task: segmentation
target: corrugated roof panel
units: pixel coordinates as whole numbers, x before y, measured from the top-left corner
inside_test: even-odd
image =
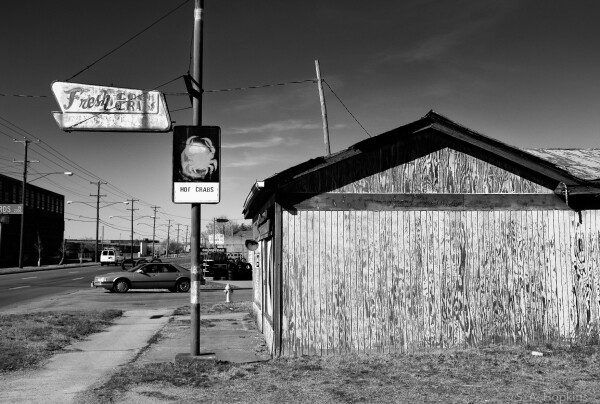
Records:
[[[596,180],[600,179],[600,149],[555,149],[524,149],[528,152],[551,163],[560,168],[581,179],[588,180]]]

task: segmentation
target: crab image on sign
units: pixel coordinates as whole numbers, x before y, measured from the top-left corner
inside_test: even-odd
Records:
[[[173,203],[218,203],[220,199],[220,127],[176,126],[174,130],[173,137]]]

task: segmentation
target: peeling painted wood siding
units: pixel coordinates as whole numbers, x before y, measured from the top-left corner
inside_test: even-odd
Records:
[[[304,180],[293,185],[294,192],[384,193],[469,193],[552,193],[552,190],[501,168],[495,165],[448,147],[429,152],[417,151],[396,145],[392,145],[385,149],[379,149],[365,153],[358,162],[353,160],[331,166],[327,169],[306,176]]]
[[[284,210],[282,217],[284,237],[282,260],[283,296],[282,355],[292,356],[374,351],[385,352],[409,352],[434,348],[481,346],[492,343],[520,344],[562,340],[571,341],[598,338],[600,308],[600,211],[573,212],[568,210],[466,211],[297,211],[293,213]]]

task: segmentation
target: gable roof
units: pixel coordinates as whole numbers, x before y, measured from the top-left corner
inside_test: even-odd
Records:
[[[412,136],[417,137],[433,132],[446,137],[453,142],[465,145],[472,150],[494,156],[498,160],[547,179],[549,183],[568,186],[569,193],[592,194],[600,194],[600,149],[588,149],[588,152],[563,149],[520,149],[481,134],[463,126],[431,110],[419,120],[357,143],[344,150],[325,156],[314,158],[287,169],[253,185],[244,204],[243,213],[246,218],[252,218],[258,211],[274,194],[278,190],[316,171],[323,170],[336,163],[362,155],[374,149],[381,148]]]
[[[565,149],[546,148],[542,149],[525,149],[525,151],[549,162],[578,178],[593,182],[596,181],[600,182],[600,149]]]

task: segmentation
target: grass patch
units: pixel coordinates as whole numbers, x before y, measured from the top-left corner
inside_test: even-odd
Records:
[[[417,354],[380,354],[328,357],[304,357],[289,359],[276,359],[268,362],[238,365],[205,360],[189,363],[164,363],[141,366],[133,364],[117,372],[108,384],[95,391],[97,404],[118,401],[119,396],[137,386],[149,394],[154,390],[178,397],[179,402],[193,402],[193,397],[202,397],[202,402],[327,403],[362,403],[373,402],[388,403],[407,402],[450,403],[565,402],[597,402],[600,398],[600,346],[590,346],[554,351],[551,356],[532,356],[530,351],[519,347],[498,347]]]
[[[115,318],[123,315],[121,310],[108,310],[106,311],[82,312],[51,312],[20,314],[0,315],[0,373],[31,368],[36,366],[69,344],[90,334],[98,332],[110,325]]]
[[[200,304],[200,314],[238,313],[242,312],[252,314],[252,302],[248,301],[244,301],[240,302],[227,303],[205,304]],[[188,305],[177,308],[174,312],[175,315],[185,316],[186,315],[190,315],[190,307],[191,306]]]

